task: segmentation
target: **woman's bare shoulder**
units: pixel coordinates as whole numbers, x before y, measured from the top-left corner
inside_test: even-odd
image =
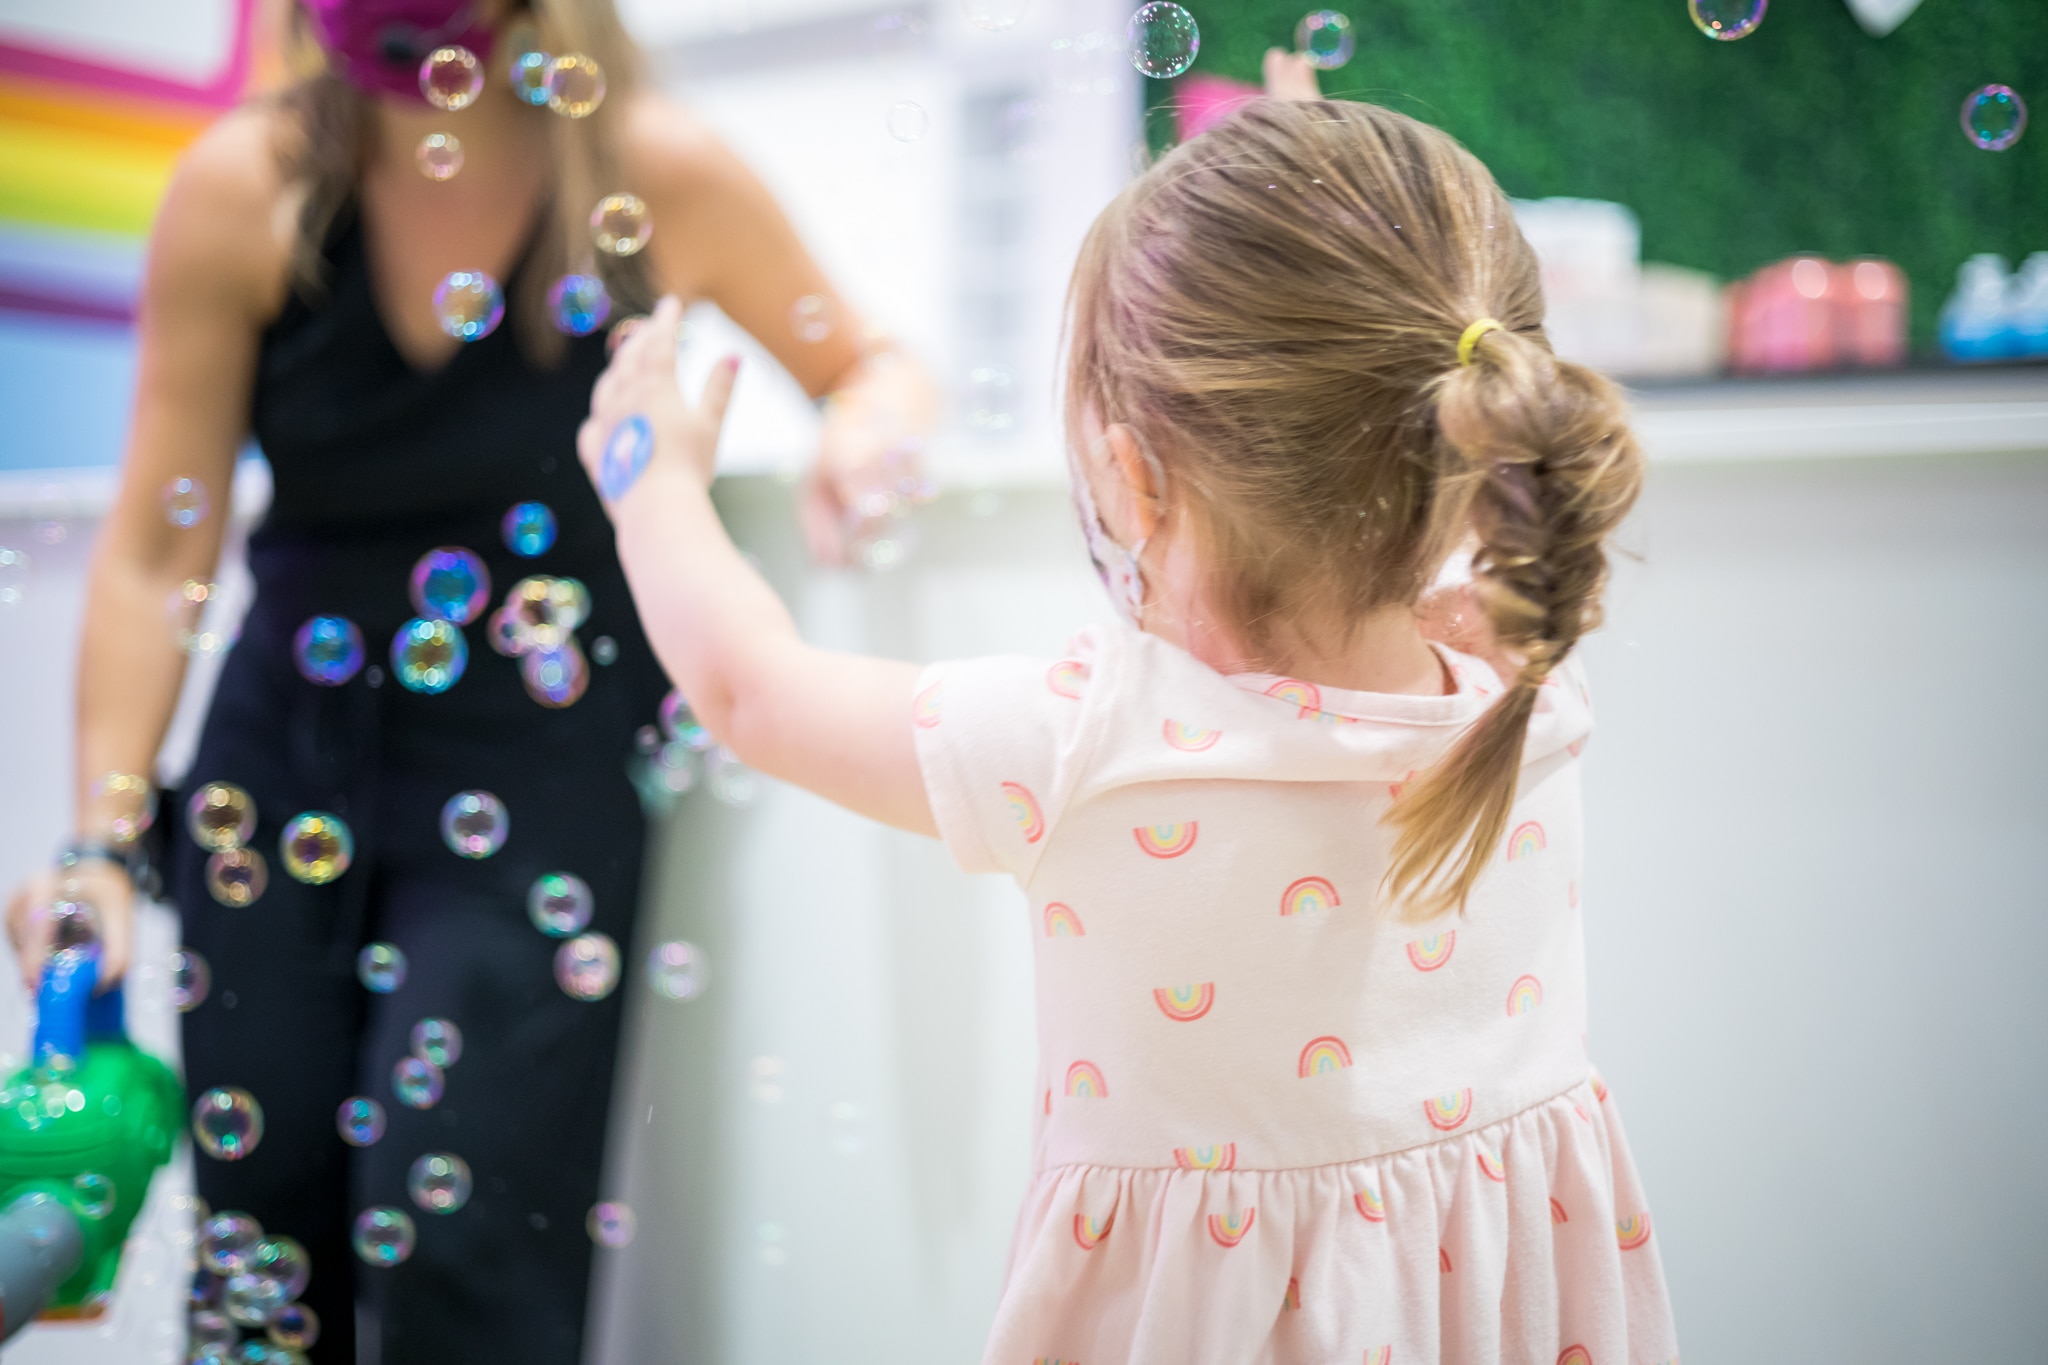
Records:
[[[253,102],[231,111],[208,127],[182,154],[173,172],[152,230],[152,274],[174,271],[189,286],[225,291],[260,315],[272,311],[285,286],[289,272],[297,196],[279,161],[280,132],[288,115],[271,102]]]
[[[718,135],[692,109],[658,91],[635,94],[623,122],[623,151],[629,180],[657,196],[682,198],[752,179],[744,166]]]

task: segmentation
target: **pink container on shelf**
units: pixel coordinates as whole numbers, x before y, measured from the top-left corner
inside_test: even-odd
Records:
[[[1906,356],[1907,280],[1895,264],[1872,258],[1841,265],[1813,256],[1798,256],[1764,267],[1749,278],[1730,287],[1730,366],[1737,371],[1786,373],[1853,367],[1880,367],[1901,364]]]

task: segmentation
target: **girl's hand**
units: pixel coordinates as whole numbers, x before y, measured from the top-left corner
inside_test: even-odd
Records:
[[[88,902],[98,914],[101,950],[98,990],[107,989],[125,973],[131,956],[133,888],[124,870],[104,861],[86,860],[68,869],[42,870],[15,889],[6,906],[6,929],[16,955],[20,977],[32,998],[38,991],[51,940],[50,908],[60,898]]]
[[[921,458],[923,433],[930,427],[934,401],[920,369],[894,350],[882,349],[863,358],[854,378],[829,397],[818,457],[805,482],[799,501],[799,517],[814,559],[826,565],[846,565],[851,535],[865,522],[875,520],[878,506],[894,507],[917,500],[923,481]]]
[[[684,469],[702,487],[713,479],[719,435],[738,367],[738,357],[728,357],[713,369],[699,402],[692,404],[681,394],[676,381],[676,343],[683,312],[680,302],[673,296],[663,298],[652,315],[626,339],[594,386],[589,416],[578,430],[578,456],[607,504],[620,500],[652,463]]]
[[[1263,59],[1263,77],[1266,94],[1274,98],[1301,101],[1322,99],[1316,68],[1302,55],[1275,47],[1267,50]]]

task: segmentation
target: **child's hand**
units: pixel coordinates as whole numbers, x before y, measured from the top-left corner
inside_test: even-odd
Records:
[[[1263,59],[1263,76],[1266,95],[1278,99],[1304,101],[1322,99],[1316,68],[1304,56],[1275,47],[1267,50]]]
[[[607,504],[619,501],[654,460],[683,467],[703,486],[713,478],[718,438],[738,367],[738,357],[728,357],[713,369],[699,402],[693,405],[680,393],[676,379],[676,341],[682,315],[680,302],[672,296],[663,298],[652,315],[627,338],[593,388],[590,415],[578,430],[578,456]]]

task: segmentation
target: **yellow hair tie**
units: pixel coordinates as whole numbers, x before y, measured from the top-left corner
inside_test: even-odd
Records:
[[[1457,344],[1457,356],[1460,367],[1467,366],[1471,363],[1472,355],[1477,343],[1487,332],[1495,330],[1507,331],[1503,323],[1491,318],[1481,318],[1469,325],[1462,333]]]

